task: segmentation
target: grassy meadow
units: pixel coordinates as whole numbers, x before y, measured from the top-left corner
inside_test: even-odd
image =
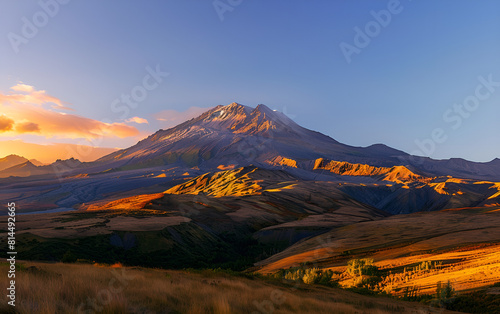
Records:
[[[18,262],[16,274],[16,308],[6,306],[7,300],[3,300],[0,312],[5,313],[372,313],[376,314],[389,313],[436,313],[450,313],[445,310],[414,302],[407,302],[380,296],[366,296],[336,288],[301,283],[219,270],[175,271],[117,265],[47,263],[33,262]],[[3,262],[0,266],[0,272],[7,273],[8,265]],[[7,286],[7,277],[2,275],[1,286]]]

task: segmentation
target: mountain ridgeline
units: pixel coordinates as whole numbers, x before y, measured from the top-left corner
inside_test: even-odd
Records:
[[[477,163],[459,159],[441,160],[411,156],[404,152],[379,144],[366,147],[356,147],[343,144],[326,135],[301,127],[284,114],[273,110],[264,105],[259,105],[255,108],[233,103],[226,106],[219,106],[207,111],[199,116],[167,130],[160,130],[131,147],[117,151],[92,162],[83,163],[66,167],[67,172],[76,175],[83,172],[97,172],[108,169],[125,170],[176,164],[211,171],[222,165],[246,166],[251,165],[267,168],[290,166],[308,171],[315,170],[314,164],[319,157],[328,160],[388,168],[396,166],[403,166],[416,173],[439,176],[448,175],[472,179],[493,180],[500,178],[500,158],[487,163]],[[0,177],[17,176],[26,176],[30,174],[49,174],[53,172],[49,167],[37,169],[41,165],[27,164],[21,169],[7,169],[27,161],[20,156],[16,162],[4,163],[0,159]],[[289,160],[290,165],[283,164],[283,160]]]
[[[448,175],[473,179],[496,180],[500,179],[500,158],[487,163],[477,163],[459,159],[441,160],[412,156],[402,151],[391,148],[382,144],[378,144],[367,147],[356,147],[343,144],[326,135],[301,127],[283,113],[273,110],[262,104],[255,108],[233,103],[226,106],[218,106],[195,118],[167,130],[160,130],[133,146],[113,153],[96,161],[112,168],[124,167],[124,169],[147,167],[157,165],[179,163],[192,167],[196,166],[207,171],[212,170],[221,165],[247,166],[251,164],[266,168],[277,166],[272,161],[278,158],[286,158],[296,164],[297,168],[308,171],[313,170],[314,162],[319,158],[343,162],[363,164],[379,167],[403,166],[415,172],[438,176]]]

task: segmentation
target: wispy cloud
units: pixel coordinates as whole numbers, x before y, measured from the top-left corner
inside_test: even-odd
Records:
[[[34,87],[32,86],[21,83],[20,83],[15,86],[11,87],[11,90],[19,92],[23,92],[30,93],[34,91]]]
[[[12,87],[10,93],[0,93],[0,109],[3,115],[0,118],[0,136],[13,136],[26,133],[32,133],[49,138],[53,137],[62,138],[87,138],[110,137],[117,137],[121,138],[140,135],[136,128],[125,123],[107,123],[77,115],[59,111],[62,110],[74,110],[66,106],[69,105],[58,98],[50,95],[43,90],[37,90],[32,86],[20,83]],[[140,122],[134,121],[136,123],[144,123],[144,121]]]
[[[131,123],[131,122],[139,124],[147,124],[149,123],[148,120],[147,120],[143,118],[137,117],[133,117],[131,118],[126,120],[125,122]]]
[[[69,110],[74,110],[66,105],[70,104],[65,103],[56,97],[51,95],[47,94],[45,90],[37,90],[32,86],[21,83],[19,83],[11,88],[12,92],[8,94],[4,94],[0,93],[0,104],[9,103],[25,103],[40,106],[44,104],[51,104],[51,107],[60,109]]]
[[[182,112],[173,110],[164,110],[155,114],[154,113],[154,118],[159,121],[163,128],[168,128],[173,127],[192,118],[196,117],[203,113],[212,108],[205,108],[197,107],[193,106]]]

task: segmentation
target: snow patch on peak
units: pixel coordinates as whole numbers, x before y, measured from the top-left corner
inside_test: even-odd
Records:
[[[224,113],[224,110],[219,110],[221,111],[217,111],[213,113],[212,114],[209,118],[221,117]]]
[[[205,120],[206,121],[217,120],[221,120],[227,118],[228,114],[228,112],[223,109],[211,113]]]

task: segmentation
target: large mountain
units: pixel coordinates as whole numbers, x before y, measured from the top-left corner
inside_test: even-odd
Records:
[[[204,113],[198,117],[166,130],[160,130],[132,147],[112,153],[97,161],[103,163],[110,163],[116,166],[122,166],[136,164],[150,165],[181,161],[191,166],[198,166],[202,168],[211,168],[223,164],[233,164],[241,166],[252,164],[258,164],[265,165],[278,156],[282,156],[302,162],[309,161],[321,157],[326,157],[337,160],[360,161],[368,161],[377,165],[390,165],[398,160],[398,156],[405,157],[406,153],[381,145],[376,145],[366,148],[354,147],[342,144],[323,134],[303,128],[280,112],[274,111],[263,105],[252,108],[235,103],[225,106],[218,106]]]
[[[315,161],[319,158],[382,167],[404,166],[412,171],[430,175],[449,175],[473,179],[496,180],[500,179],[500,158],[487,163],[476,163],[460,159],[438,160],[421,157],[416,158],[404,152],[379,144],[366,147],[355,147],[343,144],[323,134],[301,127],[282,113],[272,110],[264,105],[259,105],[255,108],[233,103],[226,106],[218,106],[195,118],[167,130],[160,130],[133,146],[113,153],[98,160],[96,164],[102,164],[109,168],[129,169],[179,163],[192,167],[196,166],[207,171],[222,165],[247,166],[253,164],[263,167],[284,166],[291,166],[309,171],[313,170]]]
[[[366,165],[372,167],[386,167],[403,166],[415,175],[436,176],[452,176],[462,178],[496,181],[500,180],[500,158],[484,164],[461,159],[435,160],[425,157],[415,157],[401,151],[379,144],[366,147],[356,147],[343,144],[323,134],[301,127],[282,113],[270,109],[264,105],[259,105],[255,108],[233,103],[226,106],[218,106],[205,112],[199,116],[167,130],[160,130],[131,147],[117,151],[90,163],[67,163],[71,166],[57,164],[40,168],[28,163],[17,168],[0,170],[0,177],[34,175],[32,174],[59,175],[76,175],[84,173],[97,173],[110,170],[118,171],[170,165],[190,168],[195,167],[206,172],[222,167],[236,167],[254,165],[265,168],[286,167],[300,177],[308,178],[316,177],[318,171],[311,177],[311,173],[318,169],[316,162],[320,159]]]

